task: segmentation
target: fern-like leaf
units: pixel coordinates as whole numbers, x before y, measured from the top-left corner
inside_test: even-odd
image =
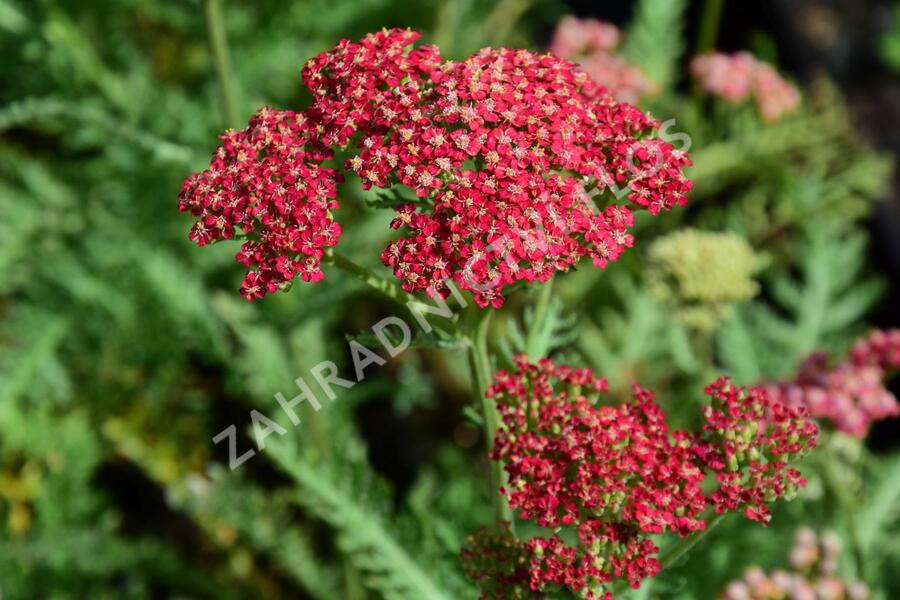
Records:
[[[686,0],[642,0],[637,7],[635,17],[627,29],[622,52],[626,58],[640,66],[649,77],[663,88],[667,88],[674,83],[678,62],[684,48],[682,35],[684,14],[687,6]]]
[[[875,470],[874,486],[858,516],[857,525],[859,542],[865,552],[876,550],[881,540],[890,533],[889,525],[897,523],[897,519],[900,514],[900,454],[895,454],[889,458],[880,462]]]
[[[726,367],[742,380],[752,376],[782,378],[790,375],[798,363],[813,351],[823,349],[838,353],[844,349],[858,329],[863,317],[882,294],[885,285],[881,280],[865,277],[862,271],[866,261],[864,233],[856,232],[842,238],[830,236],[827,232],[816,232],[810,241],[801,265],[801,274],[798,279],[784,274],[773,280],[769,288],[776,306],[757,301],[737,312],[718,335],[718,348]],[[749,330],[756,333],[752,338],[748,334]]]
[[[300,459],[286,440],[280,439],[267,446],[267,453],[296,482],[298,489],[295,498],[300,505],[335,528],[338,534],[338,544],[350,559],[353,565],[368,576],[367,583],[391,600],[449,600],[450,596],[416,561],[392,535],[379,514],[360,505],[361,495],[348,492],[334,480],[332,471]]]

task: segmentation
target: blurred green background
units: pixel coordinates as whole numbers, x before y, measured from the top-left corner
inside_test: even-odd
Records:
[[[761,12],[727,3],[719,38],[731,50],[746,48],[803,76],[803,103],[797,115],[763,126],[751,107],[716,104],[693,91],[685,70],[707,6],[682,0],[644,0],[632,3],[564,3],[547,0],[305,0],[296,2],[215,0],[0,0],[0,441],[0,592],[3,598],[477,598],[455,558],[466,534],[491,520],[482,439],[466,413],[470,386],[459,349],[424,347],[405,353],[284,436],[234,473],[227,470],[228,449],[211,437],[236,423],[242,450],[250,447],[248,410],[275,412],[275,392],[293,395],[294,379],[325,358],[347,366],[346,340],[397,309],[346,274],[326,271],[326,280],[249,304],[237,294],[242,272],[230,244],[197,250],[186,238],[192,220],[177,211],[177,194],[186,175],[204,168],[222,130],[240,126],[262,104],[285,108],[305,105],[299,70],[310,56],[384,26],[411,26],[453,59],[494,43],[543,50],[558,19],[572,12],[614,21],[625,29],[624,55],[661,86],[642,106],[691,135],[695,192],[687,209],[638,223],[639,247],[608,270],[582,269],[560,277],[547,328],[546,350],[606,375],[620,396],[635,379],[656,390],[676,415],[696,402],[709,375],[725,372],[746,383],[790,376],[798,362],[818,347],[839,354],[873,323],[897,325],[893,204],[883,203],[874,230],[868,221],[876,202],[890,197],[891,149],[898,132],[896,121],[873,127],[865,106],[850,114],[840,88],[847,74],[788,36],[800,14],[771,1]],[[749,564],[779,565],[796,525],[828,526],[855,540],[856,555],[845,567],[886,598],[898,597],[900,468],[893,424],[883,424],[867,443],[844,438],[828,444],[827,462],[850,499],[835,497],[814,464],[808,496],[781,509],[768,531],[740,522],[726,523],[700,551],[649,589],[650,597],[712,598]],[[730,233],[752,249],[744,279],[753,278],[760,293],[719,298],[700,308],[663,284],[668,266],[653,259],[653,241],[685,228]],[[375,269],[389,233],[390,211],[375,211],[352,179],[341,189],[342,252]],[[896,97],[896,41],[900,32],[890,4],[872,3],[884,30],[873,38],[869,75]],[[528,325],[529,290],[522,290],[504,310],[493,337],[500,365],[522,344],[519,325]],[[228,67],[211,50],[216,31],[226,36]],[[701,286],[712,290],[721,279],[707,272]],[[863,143],[857,130],[876,131]]]

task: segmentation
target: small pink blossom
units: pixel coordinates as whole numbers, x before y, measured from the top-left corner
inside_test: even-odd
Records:
[[[771,65],[760,61],[747,52],[728,54],[717,52],[712,52],[695,57],[691,62],[690,71],[705,91],[733,102],[745,101],[752,93],[759,111],[764,120],[772,122],[791,112],[800,104],[800,94],[796,87],[781,77]]]
[[[753,82],[759,62],[750,54],[744,51],[732,55],[714,52],[695,57],[691,62],[690,69],[692,74],[700,83],[704,90],[711,94],[722,97],[733,102],[745,100],[753,90]]]
[[[793,570],[775,569],[769,574],[756,565],[746,569],[743,579],[729,583],[719,598],[725,600],[866,600],[871,596],[867,584],[857,581],[845,581],[836,574],[841,547],[840,540],[834,532],[826,531],[819,534],[805,526],[796,532],[794,545],[790,553]]]
[[[784,115],[791,112],[799,105],[800,95],[797,87],[781,77],[771,64],[759,63],[753,82],[753,92],[760,112],[764,120],[771,122],[777,121]]]
[[[605,88],[618,100],[623,102],[636,103],[644,96],[655,92],[657,86],[645,76],[641,70],[627,63],[616,51],[621,38],[621,32],[616,26],[593,19],[581,19],[571,16],[564,16],[558,24],[549,47],[550,52],[558,56],[572,61],[591,78],[593,82]]]
[[[900,367],[900,330],[876,331],[855,343],[848,359],[832,367],[829,363],[828,357],[821,353],[814,353],[802,363],[795,378],[789,381],[769,383],[765,385],[769,393],[788,405],[806,407],[814,417],[826,420],[839,431],[858,438],[864,438],[875,421],[900,415],[900,404],[895,396],[885,387],[884,382],[890,371]]]
[[[614,25],[591,18],[581,19],[568,15],[561,18],[554,32],[549,48],[550,52],[564,58],[575,57],[597,51],[612,51],[618,46],[621,36],[620,30]]]

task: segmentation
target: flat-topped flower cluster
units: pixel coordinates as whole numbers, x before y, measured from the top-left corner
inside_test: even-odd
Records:
[[[322,279],[321,263],[327,249],[337,244],[342,230],[333,217],[342,170],[332,167],[333,150],[344,147],[354,153],[343,168],[358,174],[364,188],[406,186],[416,197],[398,208],[392,226],[404,234],[385,248],[381,257],[407,290],[446,295],[448,279],[473,292],[479,306],[502,305],[504,288],[518,281],[544,281],[587,256],[601,269],[633,244],[631,204],[655,214],[685,203],[691,185],[681,170],[691,163],[686,155],[659,138],[649,137],[659,123],[631,105],[619,103],[566,60],[521,50],[487,48],[462,61],[442,61],[436,46],[410,47],[419,34],[395,28],[371,34],[356,42],[344,41],[307,62],[302,76],[314,102],[302,112],[261,109],[243,131],[225,133],[208,169],[186,179],[179,205],[199,218],[190,236],[199,245],[238,236],[245,239],[237,260],[250,267],[242,291],[249,300],[277,290],[299,275],[307,282]],[[620,204],[612,189],[622,189],[629,202]]]
[[[884,331],[876,330],[855,342],[846,360],[834,365],[830,363],[828,356],[820,352],[814,353],[802,363],[795,378],[788,381],[765,384],[769,394],[783,403],[793,406],[803,406],[816,418],[822,419],[839,431],[860,439],[865,438],[873,422],[900,415],[900,404],[894,395],[885,385],[885,380],[900,367],[900,329]]]
[[[549,535],[518,541],[508,533],[485,533],[493,548],[505,548],[503,555],[517,559],[519,566],[501,565],[508,583],[527,581],[529,591],[539,593],[551,586],[563,586],[590,598],[610,598],[609,584],[621,578],[634,587],[659,572],[658,548],[649,535],[670,532],[682,537],[706,528],[709,512],[742,511],[748,518],[766,524],[770,518],[768,504],[778,498],[791,497],[805,482],[798,471],[787,464],[815,446],[818,431],[802,408],[791,408],[771,400],[762,388],[739,388],[723,377],[706,388],[711,403],[704,409],[705,424],[700,432],[669,430],[665,415],[649,391],[635,385],[633,401],[615,406],[597,404],[607,385],[588,370],[556,365],[546,359],[533,364],[518,356],[515,373],[498,372],[488,394],[497,404],[502,423],[490,457],[503,463],[509,480],[502,492],[517,515],[548,530]],[[485,568],[483,551],[464,551],[469,573],[478,579],[477,567]],[[476,537],[471,541],[477,549],[485,544]]]

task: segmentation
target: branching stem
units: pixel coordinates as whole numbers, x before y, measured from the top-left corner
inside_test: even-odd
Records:
[[[413,306],[424,305],[425,303],[414,295],[405,291],[400,285],[393,281],[385,279],[366,267],[354,261],[341,253],[330,251],[327,256],[326,262],[356,277],[384,296],[402,305],[409,309]],[[456,338],[460,338],[461,334],[454,321],[439,317],[429,321],[433,327]]]

